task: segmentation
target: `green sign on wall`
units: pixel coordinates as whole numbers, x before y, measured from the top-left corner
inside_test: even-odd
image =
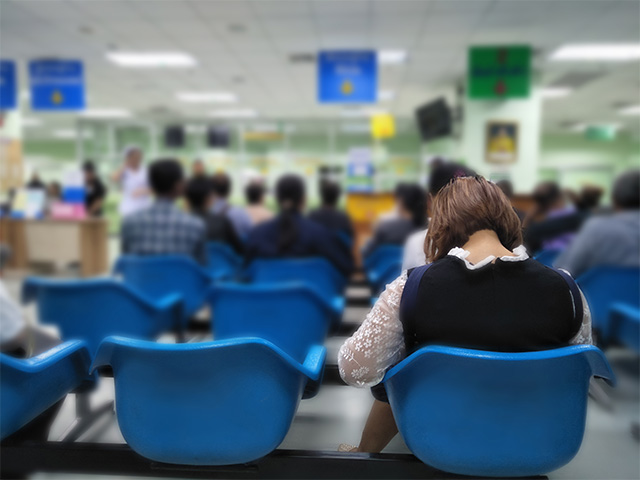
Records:
[[[531,48],[527,46],[484,46],[480,47],[470,47],[468,54],[468,96],[472,99],[528,98],[530,92],[531,76]]]

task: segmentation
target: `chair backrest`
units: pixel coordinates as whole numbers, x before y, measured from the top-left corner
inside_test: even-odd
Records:
[[[207,294],[212,284],[213,280],[204,269],[191,258],[184,256],[132,256],[128,255],[119,257],[114,268],[114,273],[122,275],[125,283],[133,286],[144,294],[155,299],[171,294],[181,294],[184,304],[184,318],[185,322],[197,312],[203,305]]]
[[[332,313],[327,305],[319,295],[304,285],[298,284],[218,284],[212,291],[209,297],[212,306],[214,339],[218,340],[245,337],[255,337],[264,339],[274,344],[298,361],[303,361],[311,345],[323,344],[331,323]]]
[[[553,263],[563,250],[555,249],[546,249],[537,253],[534,257],[534,259],[543,264],[549,267],[553,267]]]
[[[611,306],[615,303],[619,302],[640,308],[640,269],[628,267],[596,267],[578,278],[577,282],[587,299],[592,316],[592,325],[600,331],[604,338],[608,338],[609,313]]]
[[[403,245],[381,245],[374,250],[370,255],[365,258],[363,264],[365,271],[369,272],[375,269],[383,269],[387,264],[402,260],[403,254]]]
[[[581,345],[546,351],[521,353],[500,353],[434,346],[422,348],[391,369],[386,376],[384,382],[398,428],[410,450],[422,461],[436,468],[453,473],[476,476],[525,476],[542,474],[556,469],[569,462],[579,449],[584,433],[589,382],[592,375],[613,379],[613,374],[603,354],[596,347]]]
[[[207,270],[212,277],[218,279],[233,277],[237,274],[241,267],[242,263],[242,259],[232,250],[230,246],[219,242],[211,242],[207,244],[208,260]]]
[[[392,282],[400,276],[402,272],[402,260],[391,263],[389,263],[381,273],[372,287],[373,287],[375,295],[380,295],[384,290],[387,285]]]
[[[0,403],[2,407],[0,411],[0,439],[4,439],[25,425],[61,399],[68,393],[89,381],[90,354],[83,341],[70,341],[57,346],[35,357],[27,359],[18,359],[0,353]]]
[[[163,309],[159,305],[143,297],[126,285],[111,279],[71,280],[55,280],[31,277],[24,280],[22,292],[22,299],[25,304],[35,300],[37,304],[38,316],[41,323],[57,325],[64,340],[85,340],[90,352],[94,353],[101,341],[108,336],[117,335],[148,339],[156,338],[160,333],[176,327],[177,316],[173,310],[168,307]]]
[[[247,272],[251,281],[258,283],[302,282],[309,285],[325,298],[331,298],[342,294],[346,285],[346,280],[329,261],[323,258],[311,258],[257,259],[250,264]]]
[[[276,448],[288,432],[307,380],[319,380],[324,362],[324,347],[315,347],[302,366],[269,342],[258,339],[247,339],[185,344],[160,344],[112,337],[102,344],[93,366],[113,365],[118,423],[126,442],[138,453],[153,460],[170,463],[201,465],[216,465],[244,463],[262,457]]]
[[[608,341],[613,341],[621,344],[637,352],[640,352],[640,307],[629,305],[622,303],[614,303],[611,309],[610,318],[610,325]]]

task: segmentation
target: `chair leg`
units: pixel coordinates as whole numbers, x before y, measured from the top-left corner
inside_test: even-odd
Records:
[[[105,414],[114,412],[114,402],[110,401],[102,405],[95,410],[91,410],[88,393],[76,394],[76,414],[77,418],[67,431],[62,435],[61,442],[75,442],[85,433]]]
[[[613,403],[611,399],[599,383],[597,383],[596,378],[591,378],[589,386],[589,396],[597,403],[604,408],[609,411],[613,411]]]

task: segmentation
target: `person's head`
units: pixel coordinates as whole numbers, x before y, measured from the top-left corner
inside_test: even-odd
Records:
[[[39,175],[38,172],[34,171],[32,174],[31,179],[33,181],[40,181]]]
[[[204,163],[201,159],[197,159],[193,162],[192,167],[192,176],[196,177],[197,176],[202,176],[206,175],[206,172]]]
[[[599,206],[601,198],[604,192],[603,188],[593,185],[587,185],[580,190],[579,194],[575,196],[574,202],[576,207],[580,210],[587,211],[593,210]]]
[[[514,194],[513,189],[513,185],[511,181],[509,180],[504,179],[497,182],[496,183],[496,184],[505,195],[508,199],[512,199]]]
[[[227,199],[230,194],[232,186],[231,178],[224,172],[214,174],[211,178],[211,185],[214,195],[218,198]]]
[[[432,168],[427,186],[429,195],[435,197],[440,190],[455,178],[476,175],[474,171],[460,164],[451,162],[447,163],[439,162]]]
[[[60,199],[62,196],[62,187],[60,183],[56,181],[53,181],[48,184],[47,189],[47,194],[50,198],[55,199]]]
[[[640,170],[630,170],[618,176],[613,185],[612,197],[615,208],[621,210],[635,210],[640,209]]]
[[[250,182],[245,189],[245,195],[248,205],[258,205],[262,204],[265,192],[265,188],[262,182]]]
[[[420,186],[411,184],[407,184],[400,193],[398,201],[400,215],[410,219],[416,228],[424,227],[426,220],[426,206],[427,198],[425,190]]]
[[[320,193],[322,205],[326,207],[334,207],[336,206],[341,194],[341,190],[340,186],[335,182],[330,180],[326,180],[321,183],[320,188]]]
[[[136,146],[130,146],[125,149],[124,154],[125,163],[127,167],[136,170],[140,167],[141,163],[142,163],[143,153],[140,147]]]
[[[545,181],[538,184],[535,188],[532,196],[535,204],[539,212],[546,213],[555,208],[559,207],[564,201],[564,196],[558,184],[553,181]]]
[[[92,160],[88,160],[83,163],[83,167],[82,167],[84,175],[85,181],[86,182],[92,181],[96,176],[96,170],[95,165]]]
[[[479,176],[457,178],[441,189],[433,200],[433,215],[425,241],[425,252],[429,262],[445,257],[452,248],[461,247],[467,243],[471,235],[482,230],[489,230],[495,232],[504,247],[510,250],[522,244],[522,235],[521,224],[509,201],[498,186]]]
[[[303,179],[299,176],[294,174],[286,174],[279,179],[276,185],[276,200],[281,211],[300,211],[304,207],[305,199],[305,187]]]
[[[181,195],[183,186],[183,172],[182,167],[176,159],[168,158],[170,159],[160,159],[153,162],[149,169],[149,182],[154,195],[159,198],[163,198],[173,200]]]
[[[206,212],[211,205],[213,197],[211,185],[210,181],[201,176],[197,176],[188,181],[185,190],[185,196],[191,211],[196,212]]]

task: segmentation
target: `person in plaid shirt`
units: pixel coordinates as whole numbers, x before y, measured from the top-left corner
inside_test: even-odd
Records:
[[[121,230],[121,254],[150,255],[181,254],[190,256],[200,263],[206,264],[207,260],[206,249],[206,231],[204,223],[200,218],[186,213],[180,210],[174,205],[174,201],[181,196],[183,188],[183,173],[181,165],[174,159],[162,159],[154,162],[151,166],[149,172],[149,181],[155,197],[154,203],[149,207],[124,218]]]

